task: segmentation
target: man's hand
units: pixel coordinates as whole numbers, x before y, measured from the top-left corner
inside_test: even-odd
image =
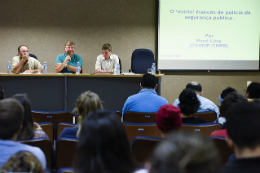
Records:
[[[26,54],[22,56],[22,60],[25,62],[28,60],[29,56],[29,54]]]
[[[103,73],[103,70],[98,69],[94,71],[96,72],[94,73]]]
[[[71,59],[72,58],[68,55],[65,59],[64,61],[66,65]]]
[[[38,73],[38,70],[27,70],[22,73]]]

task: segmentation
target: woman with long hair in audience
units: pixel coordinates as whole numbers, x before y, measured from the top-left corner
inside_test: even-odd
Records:
[[[96,112],[92,112],[84,119],[83,124],[79,138],[76,157],[75,162],[75,172],[78,173],[133,173],[134,169],[133,163],[131,155],[130,146],[124,126],[118,116],[111,112],[106,110],[97,110]]]
[[[98,95],[95,93],[91,91],[87,91],[83,93],[77,98],[77,105],[78,117],[78,125],[74,127],[68,127],[63,130],[60,136],[61,137],[65,137],[76,138],[78,137],[81,130],[82,124],[85,118],[89,112],[93,112],[99,109],[103,109],[103,107],[100,99]]]
[[[192,114],[196,113],[198,110],[200,106],[200,102],[198,99],[195,91],[191,89],[184,89],[181,93],[179,97],[180,104],[179,102],[179,107],[181,110],[182,123],[189,123],[193,124],[206,123],[206,122],[204,119],[192,116]]]
[[[35,121],[34,123],[31,113],[31,103],[27,95],[28,94],[17,94],[12,97],[14,98],[23,106],[24,110],[24,115],[23,126],[19,134],[18,135],[17,140],[31,139],[36,138],[43,138],[48,137],[44,131],[42,129]]]

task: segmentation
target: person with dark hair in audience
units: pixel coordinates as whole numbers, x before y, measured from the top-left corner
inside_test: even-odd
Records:
[[[202,97],[203,92],[202,90],[202,86],[197,82],[191,82],[186,85],[186,89],[191,89],[195,91],[197,95],[197,97],[200,103],[200,106],[197,112],[201,112],[212,111],[216,112],[217,116],[217,119],[219,115],[219,111],[218,106],[208,99],[204,97]],[[179,105],[180,100],[178,99],[176,99],[173,104],[174,106],[179,107],[178,105]]]
[[[235,154],[236,158],[227,162],[223,170],[224,173],[260,173],[260,134],[259,136],[260,129],[260,118],[259,114],[260,110],[260,106],[259,102],[240,102],[236,103],[230,107],[226,114],[226,127],[228,135],[226,141],[229,147],[233,149]]]
[[[141,89],[141,91],[139,93],[128,97],[128,98],[124,104],[124,106],[122,110],[122,117],[123,117],[125,112],[127,111],[140,112],[157,112],[162,105],[168,104],[168,101],[164,98],[158,95],[157,95],[156,91],[157,87],[156,77],[153,75],[147,73],[143,75],[140,85]]]
[[[246,98],[247,98],[249,102],[256,101],[260,101],[260,83],[256,82],[252,82],[252,84],[251,82],[247,88],[246,93]]]
[[[131,155],[130,146],[124,126],[119,117],[115,114],[109,111],[105,110],[98,110],[95,112],[90,112],[84,120],[78,143],[76,156],[75,163],[75,172],[80,173],[132,173],[134,170],[134,166]]]
[[[182,123],[187,123],[196,124],[205,123],[207,122],[203,119],[198,117],[192,116],[192,114],[196,113],[199,108],[200,104],[199,99],[198,101],[197,95],[194,90],[190,89],[184,89],[181,93],[179,97],[179,105],[178,105],[181,110]]]
[[[162,132],[163,136],[164,136],[173,131],[180,129],[182,125],[181,111],[180,108],[174,106],[170,104],[168,104],[161,106],[161,107],[158,111],[156,115],[156,124],[159,130]]]
[[[24,111],[22,106],[18,101],[13,98],[10,98],[6,99],[0,100],[0,169],[4,163],[7,162],[10,157],[16,153],[20,151],[26,151],[30,152],[36,156],[39,160],[44,168],[46,167],[46,161],[44,153],[42,152],[40,148],[31,146],[17,142],[16,142],[19,132],[22,128],[23,124],[22,126],[24,115]]]
[[[24,109],[24,113],[23,126],[21,130],[17,137],[17,140],[21,140],[37,138],[46,138],[48,137],[41,127],[37,123],[33,121],[33,118],[31,114],[31,103],[27,95],[28,94],[17,94],[12,97],[15,99],[22,105]]]
[[[4,99],[5,98],[3,86],[0,84],[0,100]]]
[[[44,170],[40,162],[32,153],[25,151],[19,151],[11,157],[9,159],[2,167],[0,170],[0,173],[15,172],[20,172],[37,173],[44,173]]]
[[[78,137],[82,127],[83,122],[89,112],[93,112],[99,109],[103,109],[103,107],[100,99],[98,95],[95,93],[91,91],[87,91],[83,93],[77,98],[77,103],[78,119],[78,125],[74,127],[68,127],[63,130],[60,136],[61,137],[77,138]]]
[[[220,173],[221,168],[218,153],[212,141],[202,135],[198,133],[186,131],[178,131],[167,135],[165,139],[157,146],[153,153],[152,158],[150,163],[146,164],[148,168],[150,173]],[[149,171],[137,171],[137,173],[144,173]]]
[[[211,137],[217,137],[215,136],[222,137],[228,137],[227,132],[225,128],[226,117],[226,113],[231,106],[236,103],[240,102],[244,103],[248,102],[246,98],[242,95],[236,92],[231,92],[233,93],[230,93],[226,96],[221,105],[220,110],[220,115],[225,119],[222,127],[224,129],[220,130],[217,130],[213,132],[212,131]]]
[[[223,90],[221,94],[219,96],[219,104],[220,106],[223,100],[229,93],[233,92],[237,92],[237,90],[235,90],[235,89],[231,87],[227,87],[227,88]]]

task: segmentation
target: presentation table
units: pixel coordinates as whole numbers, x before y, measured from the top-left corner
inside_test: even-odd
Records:
[[[94,92],[98,94],[100,98],[105,109],[114,110],[122,110],[125,100],[131,95],[138,93],[140,90],[140,84],[142,75],[100,75],[88,74],[88,73],[76,75],[77,74],[10,74],[2,73],[0,76],[0,82],[4,89],[5,97],[7,98],[11,97],[16,94],[27,93],[32,103],[32,110],[43,111],[56,111],[73,110],[76,106],[76,101],[78,96],[82,93],[89,90]],[[157,92],[159,96],[161,93],[161,78],[164,74],[157,74],[156,77],[158,85]]]

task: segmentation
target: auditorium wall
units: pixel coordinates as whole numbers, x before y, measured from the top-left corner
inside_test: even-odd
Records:
[[[42,1],[38,0],[1,0],[0,3],[1,8],[0,13],[0,51],[0,72],[5,74],[7,64],[17,53],[17,47],[22,44],[28,45],[30,53],[36,54],[42,64],[45,60],[48,65],[48,73],[55,73],[54,66],[57,55],[63,53],[65,42],[70,40],[76,42],[76,54],[83,56],[83,73],[93,73],[96,58],[101,52],[102,44],[109,42],[113,48],[113,52],[119,56],[122,62],[122,70],[125,72],[130,69],[131,55],[134,50],[138,48],[145,48],[150,49],[157,55],[157,0],[79,0],[75,1],[63,0],[59,1],[47,0]],[[239,92],[243,94],[246,87],[246,81],[260,81],[259,77],[260,73],[250,72],[168,72],[162,79],[162,96],[166,98],[172,104],[187,83],[191,81],[197,81],[201,83],[204,91],[204,96],[212,100],[217,104],[219,95],[223,89],[229,86],[236,88]],[[105,89],[109,90],[109,86],[104,86]]]

